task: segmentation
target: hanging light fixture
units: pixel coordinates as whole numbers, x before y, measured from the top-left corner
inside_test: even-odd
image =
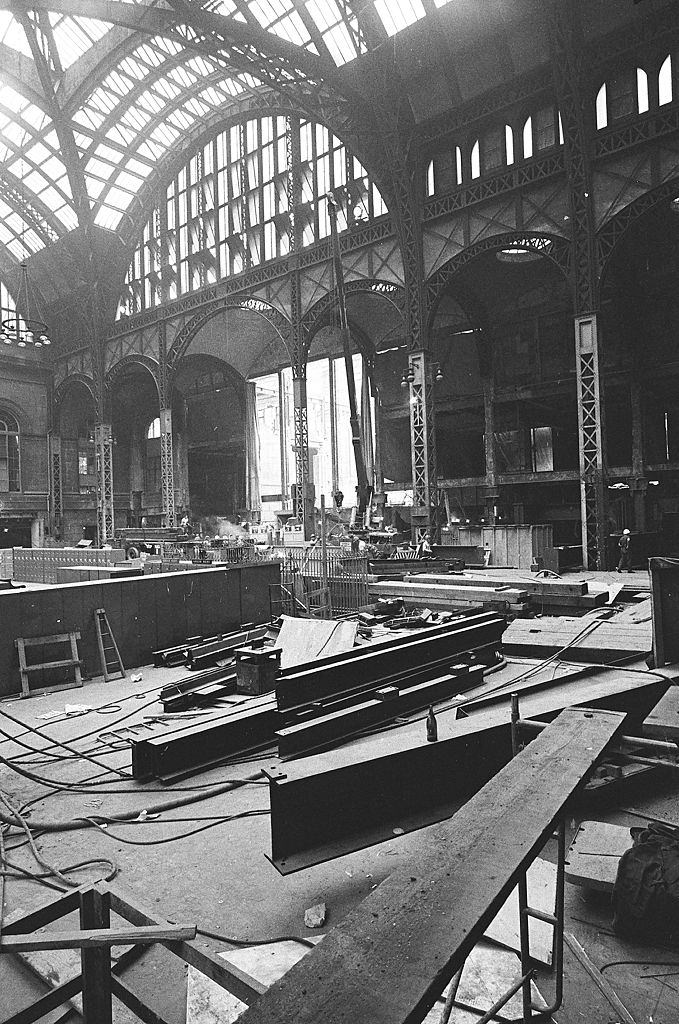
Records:
[[[0,335],[0,341],[8,345],[15,344],[19,347],[26,347],[30,345],[36,348],[51,345],[47,325],[42,318],[37,296],[31,287],[29,281],[27,264],[24,260],[20,266],[20,277],[18,290],[16,298],[16,309],[14,314],[2,320]],[[24,311],[23,316],[19,312],[19,308]]]

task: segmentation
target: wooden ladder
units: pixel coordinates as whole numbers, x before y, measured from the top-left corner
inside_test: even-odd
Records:
[[[117,674],[124,678],[126,677],[126,672],[104,608],[95,609],[95,624],[101,664],[104,678],[107,682]]]
[[[53,691],[83,686],[80,660],[77,643],[81,636],[79,631],[71,631],[66,633],[30,638],[16,638],[14,642],[18,652],[22,690],[21,697],[25,698]],[[74,677],[72,681],[46,685],[45,691],[30,690],[29,679],[29,673],[43,670],[60,668],[73,667]],[[50,646],[59,644],[69,644],[71,657],[37,663],[29,664],[26,657],[26,648],[37,646]]]

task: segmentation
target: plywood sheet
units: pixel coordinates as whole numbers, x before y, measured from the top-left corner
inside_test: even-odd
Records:
[[[281,668],[289,668],[313,662],[322,657],[330,657],[350,650],[354,647],[358,622],[327,619],[306,619],[283,616],[283,623],[274,647],[281,649]]]

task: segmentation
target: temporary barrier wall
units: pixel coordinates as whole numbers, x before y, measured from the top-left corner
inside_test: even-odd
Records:
[[[0,591],[0,695],[20,692],[20,683],[15,638],[43,636],[79,630],[81,634],[79,645],[85,675],[97,675],[101,672],[94,620],[94,609],[104,608],[126,668],[149,664],[152,650],[181,643],[187,636],[210,635],[233,630],[245,623],[262,623],[269,619],[269,586],[280,583],[280,565],[276,562],[218,567],[184,573],[173,573],[59,585],[37,590]]]

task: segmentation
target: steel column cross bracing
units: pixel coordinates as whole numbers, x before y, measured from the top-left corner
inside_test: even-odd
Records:
[[[243,1024],[281,1024],[294,1019],[299,1024],[343,1024],[347,1021],[369,1021],[373,1024],[420,1024],[486,930],[514,886],[551,835],[572,798],[623,723],[622,713],[567,709],[487,783],[453,818],[421,836],[403,867],[392,874],[277,983],[272,986],[241,1018]]]
[[[433,369],[427,352],[423,350],[409,354],[409,372],[413,378],[410,387],[410,413],[413,486],[413,503],[411,519],[413,541],[419,543],[429,535],[429,539],[436,539],[437,529],[436,450],[433,386]]]
[[[308,540],[312,534],[313,505],[309,507],[308,495],[309,471],[306,360],[305,330],[302,311],[301,278],[298,253],[301,246],[301,225],[297,207],[302,198],[302,184],[300,170],[301,153],[298,118],[288,117],[286,121],[286,143],[289,172],[287,184],[290,221],[289,238],[290,248],[288,260],[289,264],[291,333],[290,337],[292,352],[294,434],[294,445],[296,476],[296,487],[295,514],[304,527],[304,539]]]
[[[175,504],[172,420],[172,413],[170,408],[160,408],[160,448],[162,503],[164,523],[165,527],[174,528],[176,524]]]
[[[580,443],[580,472],[583,563],[586,568],[595,568],[603,565],[605,554],[605,538],[602,519],[604,504],[604,470],[601,434],[601,402],[597,329],[597,315],[576,316],[575,324],[576,362],[578,401],[578,420]]]
[[[49,492],[49,508],[50,530],[53,537],[60,529],[62,520],[63,510],[62,469],[61,457],[62,453],[60,436],[51,432],[48,436]]]
[[[114,537],[113,467],[112,458],[112,449],[113,441],[111,424],[99,422],[95,424],[95,440],[97,483],[97,515],[98,541],[100,545]]]
[[[597,333],[597,315],[599,288],[591,162],[594,131],[591,98],[587,93],[588,80],[579,10],[574,0],[550,0],[549,4],[543,5],[549,33],[554,81],[563,131],[569,189],[573,251],[578,418],[579,426],[581,512],[584,568],[605,568],[606,548],[604,489],[604,425],[599,390],[599,351]]]
[[[167,334],[166,323],[159,326],[159,361],[157,382],[160,406],[159,418],[160,426],[160,457],[163,522],[165,527],[174,528],[176,524],[175,505],[173,437],[171,402],[172,387],[170,370],[167,357]]]

